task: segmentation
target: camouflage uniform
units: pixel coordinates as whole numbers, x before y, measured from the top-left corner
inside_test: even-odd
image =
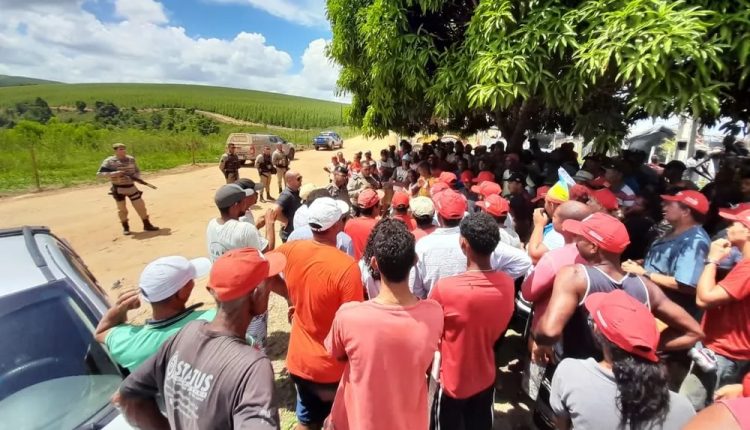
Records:
[[[225,177],[227,184],[233,183],[239,179],[239,169],[241,165],[239,158],[236,154],[224,153],[220,160],[220,169],[223,173]]]
[[[128,216],[128,212],[126,204],[126,198],[129,198],[133,207],[143,221],[144,229],[148,231],[157,230],[149,221],[148,215],[141,191],[136,187],[133,178],[140,178],[140,171],[133,156],[127,155],[122,160],[116,156],[107,157],[102,163],[97,173],[97,177],[109,179],[112,184],[110,193],[115,200],[118,210],[118,216],[123,228],[125,234],[129,234]],[[112,175],[117,172],[124,172],[119,176]]]
[[[276,169],[276,173],[278,184],[279,193],[283,191],[282,182],[285,188],[287,186],[285,176],[289,166],[289,157],[277,148],[272,154],[272,164]]]

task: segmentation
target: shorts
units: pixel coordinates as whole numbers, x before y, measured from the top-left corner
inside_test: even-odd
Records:
[[[330,414],[338,383],[318,383],[290,374],[291,378],[295,384],[297,394],[296,405],[296,416],[298,421],[304,425],[322,425],[324,421]]]

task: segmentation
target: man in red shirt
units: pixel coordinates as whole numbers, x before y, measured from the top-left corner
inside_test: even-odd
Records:
[[[405,223],[409,231],[413,231],[416,227],[416,223],[413,217],[409,214],[410,198],[408,194],[400,191],[395,193],[391,201],[392,211],[392,218],[400,220]]]
[[[705,336],[703,343],[711,352],[698,348],[696,352],[715,356],[717,370],[708,372],[695,365],[684,381],[679,392],[688,396],[697,411],[712,403],[714,391],[718,388],[727,384],[739,383],[750,368],[750,209],[738,210],[727,209],[719,212],[721,217],[734,222],[727,230],[727,239],[718,239],[712,243],[705,262],[705,266],[697,284],[696,295],[696,304],[705,311],[702,321],[702,326]],[[723,259],[729,256],[733,245],[742,251],[743,258],[729,273],[726,277],[717,283],[716,278],[717,264]]]
[[[367,243],[368,238],[379,218],[380,201],[384,195],[382,191],[377,191],[371,188],[366,188],[359,193],[357,200],[357,205],[359,209],[359,216],[347,222],[343,231],[352,238],[354,248],[355,258],[357,260],[361,259],[363,253]]]
[[[331,331],[324,342],[331,356],[346,364],[345,370],[335,398],[329,419],[330,428],[341,430],[401,430],[424,429],[428,428],[427,405],[427,387],[425,375],[438,348],[443,327],[443,312],[439,304],[432,300],[420,300],[411,293],[409,286],[409,273],[416,260],[413,237],[400,221],[385,219],[379,224],[373,236],[371,246],[374,254],[369,263],[380,272],[380,289],[378,295],[368,302],[343,304],[336,314]]]
[[[493,422],[494,385],[496,374],[493,346],[506,330],[514,310],[514,280],[506,274],[492,269],[491,256],[500,241],[498,225],[490,215],[481,212],[468,215],[461,221],[459,242],[462,252],[467,256],[467,271],[461,274],[438,279],[429,297],[442,305],[445,319],[445,325],[441,347],[440,388],[437,392],[431,413],[431,429],[455,429],[490,430]]]

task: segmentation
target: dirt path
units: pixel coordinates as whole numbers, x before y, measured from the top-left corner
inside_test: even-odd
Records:
[[[128,237],[122,236],[114,202],[109,195],[106,184],[0,198],[0,228],[28,225],[48,225],[58,236],[67,240],[80,255],[112,299],[119,293],[111,288],[115,281],[121,280],[124,287],[136,286],[140,272],[147,263],[159,257],[169,255],[182,255],[190,258],[206,255],[205,230],[208,220],[218,214],[212,199],[216,189],[224,183],[217,166],[184,166],[170,171],[148,175],[145,179],[158,186],[158,191],[141,187],[152,221],[163,229],[155,233],[142,233],[137,216],[130,205],[131,227],[136,233]],[[289,429],[294,423],[294,392],[284,366],[289,327],[286,318],[286,303],[272,295],[269,321],[267,353],[272,360],[277,379],[282,419],[282,429]],[[303,182],[323,186],[328,183],[327,175],[321,168],[330,161],[331,151],[306,151],[298,153],[292,167],[303,175]],[[496,421],[496,429],[524,428],[528,415],[511,394],[511,399],[497,401],[496,408],[501,419]],[[387,145],[396,143],[396,136],[391,136],[385,139],[369,140],[359,137],[346,140],[343,152],[348,160],[357,151],[369,149],[376,153]],[[191,302],[212,303],[202,279],[192,293]],[[500,376],[506,389],[515,394],[517,372],[507,372],[509,359],[502,364],[508,377]],[[129,315],[131,319],[142,320],[148,317],[148,307],[143,306]],[[241,170],[241,175],[257,180],[258,176],[256,169]],[[511,341],[505,350],[511,358],[518,347],[517,342]],[[260,204],[255,209],[256,217],[263,213],[270,204]],[[272,195],[278,195],[272,186]]]

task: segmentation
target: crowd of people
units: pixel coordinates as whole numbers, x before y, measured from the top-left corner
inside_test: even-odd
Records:
[[[259,183],[232,177],[215,194],[217,217],[207,222],[206,258],[164,257],[149,264],[142,272],[138,289],[124,293],[102,319],[95,333],[119,364],[131,372],[114,398],[129,422],[140,428],[279,428],[273,370],[265,354],[269,296],[272,292],[286,300],[291,328],[285,366],[295,386],[297,429],[492,429],[495,417],[496,357],[513,318],[527,320],[523,335],[528,348],[520,358],[526,394],[535,402],[535,423],[541,427],[600,429],[679,429],[750,428],[750,169],[744,158],[727,153],[717,158],[714,178],[699,190],[695,175],[705,176],[700,159],[689,166],[675,159],[665,165],[641,152],[626,151],[615,156],[593,153],[581,158],[571,142],[547,153],[531,138],[528,150],[509,150],[501,143],[473,148],[464,142],[439,140],[414,147],[407,140],[383,150],[375,160],[370,151],[354,154],[351,162],[339,151],[324,168],[331,182],[320,186],[305,183],[287,159],[279,179],[280,195],[261,216],[251,211],[264,189],[268,198],[270,176]],[[208,288],[217,305],[211,309],[186,305],[197,278],[209,273]],[[151,305],[153,316],[145,325],[128,325],[126,316],[142,299]]]

